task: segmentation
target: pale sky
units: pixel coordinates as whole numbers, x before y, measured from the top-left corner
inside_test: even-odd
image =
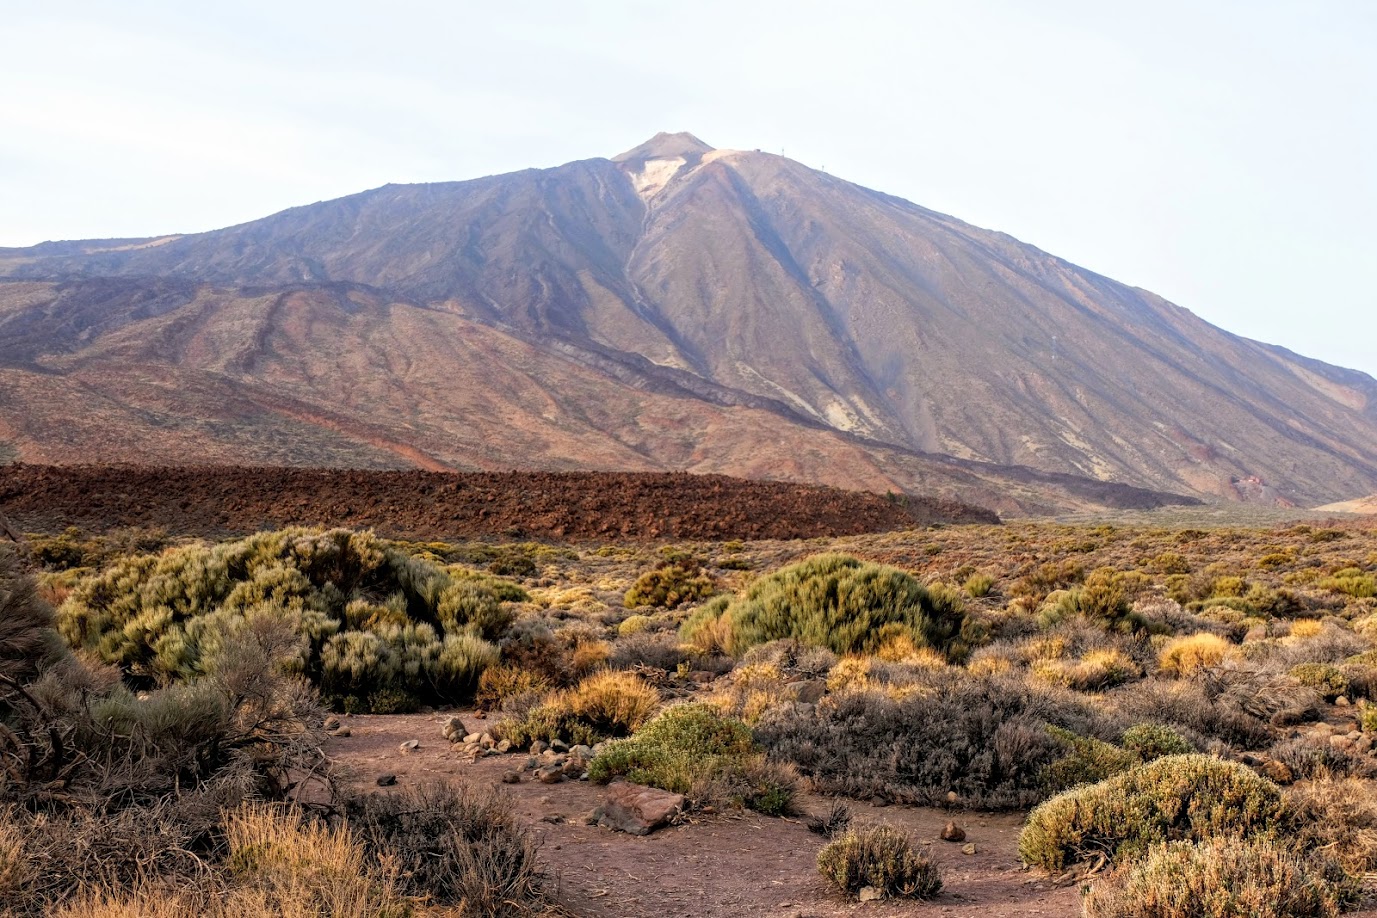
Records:
[[[661,131],[689,130],[717,147],[769,150],[985,227],[996,228],[1092,270],[1154,291],[1227,329],[1377,375],[1377,4],[1369,0],[1153,0],[1027,0],[588,2],[260,2],[0,0],[0,246],[55,239],[143,236],[212,229],[391,182],[455,180],[618,153]]]

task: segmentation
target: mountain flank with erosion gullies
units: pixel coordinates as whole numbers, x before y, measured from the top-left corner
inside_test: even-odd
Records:
[[[958,498],[1014,515],[1218,500],[1310,507],[1377,490],[1377,379],[1226,333],[1157,296],[1095,274],[1012,239],[764,152],[717,150],[689,134],[663,134],[619,156],[460,182],[388,186],[213,232],[145,239],[67,242],[0,250],[0,458],[42,463],[255,464],[494,471],[515,467],[713,473]]]

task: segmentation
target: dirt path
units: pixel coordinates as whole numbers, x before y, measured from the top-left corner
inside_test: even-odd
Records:
[[[579,914],[599,918],[777,916],[781,918],[832,918],[836,916],[942,916],[948,918],[1080,915],[1077,889],[1055,888],[1035,873],[1022,871],[1016,851],[1021,815],[969,813],[958,815],[978,853],[963,855],[961,846],[937,840],[950,814],[940,810],[850,804],[857,820],[890,822],[927,847],[944,872],[944,890],[936,900],[924,903],[854,904],[832,895],[818,876],[814,860],[822,842],[798,821],[745,815],[705,817],[640,838],[581,823],[581,818],[601,802],[604,790],[585,782],[500,784],[501,774],[522,761],[514,756],[495,756],[469,764],[441,736],[442,715],[345,717],[352,736],[330,740],[327,751],[337,760],[348,781],[372,789],[379,774],[396,774],[399,787],[438,780],[458,780],[508,789],[522,818],[537,828],[544,840],[543,858],[559,878],[559,901]],[[825,810],[828,800],[806,796],[802,806],[811,813]],[[398,746],[408,739],[419,739],[420,750],[402,755]]]

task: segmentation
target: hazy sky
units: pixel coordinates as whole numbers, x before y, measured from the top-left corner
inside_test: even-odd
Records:
[[[1230,330],[1377,375],[1377,4],[1369,0],[1156,0],[1150,3],[1066,0],[577,2],[188,2],[0,0],[0,245],[26,245],[49,239],[136,236],[211,229],[390,182],[449,180],[615,154],[662,130],[689,130],[717,147],[764,148],[1026,241],[1103,274],[1153,290]]]

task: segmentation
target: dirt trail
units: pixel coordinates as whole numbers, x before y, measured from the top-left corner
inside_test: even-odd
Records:
[[[931,916],[954,918],[1079,915],[1079,893],[1075,888],[1055,887],[1038,874],[1021,870],[1016,850],[1021,814],[956,814],[978,851],[973,855],[962,854],[962,846],[938,841],[941,828],[952,815],[942,810],[850,804],[857,820],[890,822],[927,847],[944,872],[944,890],[936,900],[920,903],[849,903],[830,892],[817,873],[814,859],[823,841],[797,821],[749,815],[705,817],[640,838],[580,823],[580,818],[600,804],[604,790],[585,782],[500,784],[501,774],[522,762],[518,756],[495,756],[470,764],[441,737],[442,715],[346,717],[352,736],[330,740],[328,748],[350,782],[373,790],[379,774],[396,774],[399,787],[437,780],[457,780],[507,789],[512,794],[518,813],[544,837],[543,859],[559,877],[559,901],[581,915],[598,918],[778,916],[784,918]],[[829,803],[825,798],[805,797],[803,808],[821,813]],[[422,745],[415,753],[401,754],[399,744],[417,738]]]

